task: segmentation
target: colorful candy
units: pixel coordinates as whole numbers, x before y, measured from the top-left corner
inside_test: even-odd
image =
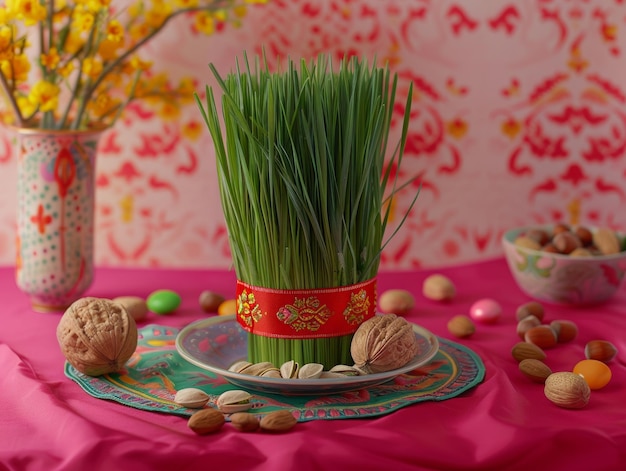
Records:
[[[573,372],[583,377],[583,378],[592,390],[600,389],[606,386],[609,382],[611,380],[612,374],[610,367],[599,360],[587,359],[578,362],[574,367]]]
[[[181,302],[181,298],[179,294],[171,290],[165,289],[153,291],[148,297],[146,301],[148,309],[153,312],[160,315],[166,315],[175,311],[179,306]]]
[[[469,314],[472,319],[478,322],[486,324],[491,324],[497,322],[501,314],[502,309],[499,303],[494,300],[487,298],[476,301],[470,308]]]

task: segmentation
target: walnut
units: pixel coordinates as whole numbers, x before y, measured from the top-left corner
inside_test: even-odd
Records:
[[[369,373],[376,373],[393,370],[404,366],[418,354],[418,345],[416,336],[410,323],[403,318],[392,314],[385,314],[376,316],[366,321],[358,328],[353,337],[351,345],[351,353],[355,366]]]
[[[74,302],[64,313],[57,327],[57,338],[62,351],[68,362],[80,372],[92,376],[97,376],[120,371],[135,351],[137,345],[138,333],[135,321],[122,305],[107,299],[85,297]]]

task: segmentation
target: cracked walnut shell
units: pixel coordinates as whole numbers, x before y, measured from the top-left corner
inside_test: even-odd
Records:
[[[361,324],[353,336],[351,347],[351,354],[356,366],[368,373],[378,373],[393,370],[404,366],[418,354],[418,343],[411,324],[403,318],[392,314],[384,314],[375,316]]]
[[[75,369],[84,374],[91,376],[98,376],[114,372],[120,371],[135,351],[138,339],[138,333],[135,321],[121,304],[106,299],[91,297],[84,297],[74,302],[64,313],[57,327],[57,340],[66,359]]]

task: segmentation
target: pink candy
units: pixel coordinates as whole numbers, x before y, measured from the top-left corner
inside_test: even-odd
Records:
[[[488,324],[495,323],[501,315],[502,309],[499,303],[489,298],[485,298],[477,301],[470,307],[469,314],[472,319],[478,322]]]

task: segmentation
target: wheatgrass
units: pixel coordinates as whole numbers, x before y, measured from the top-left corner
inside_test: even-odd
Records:
[[[283,71],[271,73],[266,61],[256,58],[253,68],[247,58],[224,78],[210,65],[221,93],[221,114],[217,108],[213,88],[206,86],[206,105],[195,96],[215,146],[220,193],[234,266],[238,279],[251,285],[277,289],[305,289],[347,286],[377,277],[382,249],[403,223],[416,200],[418,191],[399,225],[387,240],[383,240],[391,209],[385,201],[408,184],[399,185],[397,178],[407,136],[412,97],[411,85],[405,102],[401,136],[385,166],[398,79],[387,67],[368,66],[367,61],[354,58],[342,60],[335,72],[330,56],[322,55],[312,62],[288,60]],[[292,359],[301,364],[317,362],[329,368],[336,364],[352,364],[350,349],[351,335],[300,340],[273,338],[250,334],[248,338],[248,360],[252,362],[269,361],[278,366]]]

